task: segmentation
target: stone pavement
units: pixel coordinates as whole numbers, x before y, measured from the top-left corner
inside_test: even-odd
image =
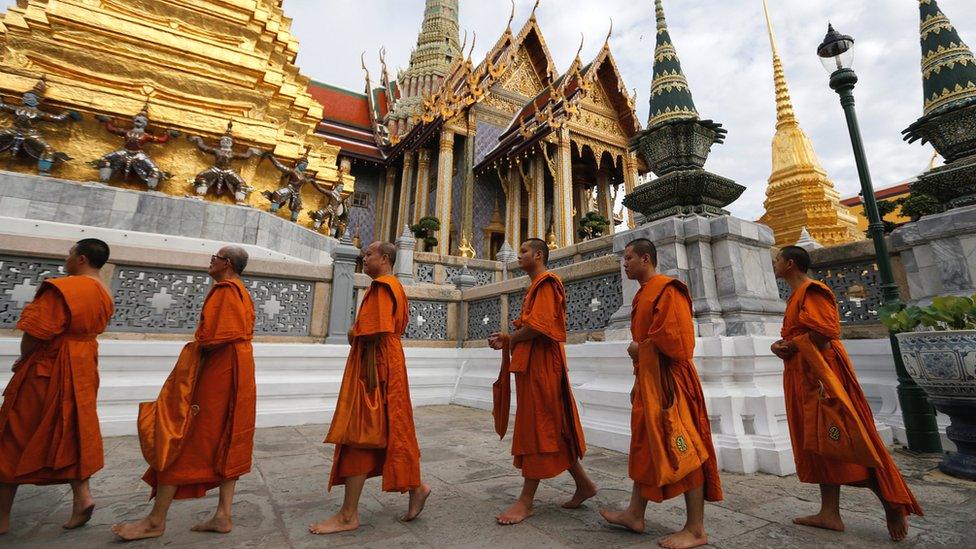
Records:
[[[363,495],[360,531],[321,538],[307,533],[307,525],[336,511],[342,499],[342,488],[325,493],[332,447],[324,445],[325,425],[259,429],[256,436],[254,470],[240,481],[234,506],[235,531],[225,536],[189,532],[189,526],[208,517],[216,503],[216,490],[202,500],[176,501],[171,509],[169,529],[162,539],[133,543],[129,547],[183,546],[256,547],[356,546],[375,547],[600,547],[651,546],[658,537],[683,525],[683,500],[679,498],[648,508],[648,533],[637,535],[607,527],[595,510],[602,505],[622,505],[630,498],[626,455],[592,446],[583,463],[602,491],[581,510],[564,510],[558,505],[574,491],[569,474],[544,482],[539,491],[535,516],[519,526],[496,526],[493,517],[518,495],[522,480],[511,465],[510,440],[498,441],[489,413],[450,405],[416,409],[425,479],[434,489],[424,514],[414,524],[399,523],[396,519],[406,508],[406,495],[381,493],[379,479],[370,480]],[[869,490],[844,489],[843,501],[846,535],[795,526],[789,522],[794,515],[814,513],[818,507],[818,488],[799,483],[795,477],[724,474],[725,502],[706,506],[707,523],[714,547],[785,547],[842,546],[872,547],[888,543],[881,508]],[[138,479],[146,468],[135,437],[106,439],[106,468],[91,481],[98,508],[90,525],[69,533],[58,526],[70,515],[70,491],[65,487],[22,487],[15,504],[11,533],[0,537],[1,547],[92,547],[119,546],[108,527],[115,522],[143,517],[149,507],[147,487]],[[899,452],[895,457],[928,515],[913,519],[909,538],[900,547],[973,546],[972,524],[976,511],[976,484],[958,481],[937,473],[934,459],[915,458]]]

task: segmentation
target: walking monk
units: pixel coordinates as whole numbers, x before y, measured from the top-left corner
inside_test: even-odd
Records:
[[[367,478],[382,476],[382,489],[387,492],[409,492],[408,511],[400,520],[413,521],[422,511],[432,489],[421,481],[419,447],[416,435],[401,337],[409,324],[409,304],[402,285],[391,273],[396,261],[396,246],[386,242],[374,242],[364,251],[364,272],[373,279],[365,295],[354,324],[349,333],[350,351],[333,419],[325,442],[336,445],[328,488],[338,485],[346,485],[341,509],[334,515],[308,528],[312,534],[328,534],[354,530],[359,527],[358,503]]]
[[[17,328],[22,331],[21,354],[13,366],[13,376],[3,393],[4,399],[0,414],[0,535],[8,531],[11,508],[18,486],[22,484],[70,484],[73,495],[72,517],[62,526],[68,530],[80,527],[90,520],[95,505],[89,488],[89,478],[104,466],[103,448],[96,407],[97,392],[99,385],[97,336],[104,331],[113,312],[112,298],[98,277],[100,270],[109,258],[109,247],[98,239],[84,239],[73,245],[65,262],[66,277],[49,279],[40,285],[32,302],[23,309]]]
[[[723,497],[702,387],[692,359],[695,343],[691,296],[684,283],[657,272],[657,254],[655,246],[648,239],[636,239],[626,246],[624,256],[624,269],[629,279],[638,281],[641,286],[633,301],[631,320],[632,342],[627,350],[634,362],[636,379],[632,393],[631,440],[629,459],[629,476],[635,481],[628,509],[619,512],[600,510],[607,522],[641,533],[646,529],[644,517],[648,501],[660,502],[684,494],[686,509],[686,522],[682,530],[658,541],[659,546],[671,549],[696,547],[709,543],[704,526],[704,501],[721,501]]]
[[[254,361],[251,343],[255,319],[253,302],[240,277],[247,264],[248,256],[245,249],[228,245],[212,256],[208,272],[214,283],[204,302],[194,340],[185,346],[171,374],[164,384],[156,401],[140,405],[138,425],[140,444],[149,468],[142,478],[151,487],[155,502],[148,516],[142,520],[113,526],[112,531],[125,541],[158,537],[165,532],[167,514],[173,499],[202,498],[208,490],[219,487],[219,500],[215,514],[211,519],[192,527],[192,531],[228,533],[232,530],[232,503],[237,479],[250,471],[255,421],[256,390]]]
[[[820,484],[821,508],[819,514],[793,519],[796,524],[838,531],[844,531],[839,505],[841,485],[869,487],[879,498],[885,511],[888,531],[892,540],[899,541],[907,536],[909,514],[923,515],[922,511],[877,432],[873,416],[856,376],[851,362],[840,340],[841,332],[835,296],[827,286],[808,277],[810,258],[805,249],[789,245],[779,253],[774,262],[775,275],[788,282],[792,289],[785,316],[781,339],[772,345],[770,350],[785,361],[784,386],[787,416],[798,477],[802,482]]]
[[[564,287],[559,277],[546,270],[549,252],[547,244],[539,239],[530,239],[522,243],[519,252],[519,265],[532,280],[524,299],[520,318],[513,323],[517,330],[511,334],[493,333],[489,339],[489,346],[503,351],[503,362],[496,389],[494,413],[497,433],[503,438],[507,429],[510,396],[509,373],[515,373],[517,404],[512,446],[515,467],[521,470],[524,480],[522,491],[517,501],[496,518],[499,524],[508,525],[519,523],[532,515],[534,496],[541,480],[555,477],[568,470],[576,483],[576,492],[562,507],[576,509],[597,493],[597,486],[586,474],[580,462],[586,450],[582,428],[569,380],[564,344],[566,340],[566,311]]]

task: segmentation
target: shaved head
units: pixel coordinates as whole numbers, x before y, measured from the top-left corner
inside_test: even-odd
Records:
[[[226,246],[220,250],[220,255],[227,258],[231,265],[235,273],[239,275],[243,273],[247,265],[249,257],[245,249],[239,246]]]
[[[632,241],[627,244],[626,248],[630,248],[636,256],[641,257],[646,255],[650,256],[650,261],[652,265],[657,266],[657,253],[656,246],[649,240],[644,238],[640,238]]]
[[[371,245],[376,246],[376,251],[379,256],[387,258],[391,267],[391,268],[395,265],[397,257],[397,249],[395,245],[389,242],[379,241],[374,243]]]
[[[547,265],[549,260],[549,248],[547,244],[544,240],[536,238],[530,238],[525,240],[523,244],[529,247],[533,254],[537,253],[537,252],[542,254],[543,265]]]
[[[780,254],[784,261],[793,261],[795,266],[800,272],[807,273],[811,265],[811,259],[807,250],[798,246],[787,246],[781,249]]]

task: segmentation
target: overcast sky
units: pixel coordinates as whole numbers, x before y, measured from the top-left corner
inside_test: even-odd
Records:
[[[815,53],[824,36],[828,19],[842,32],[855,36],[859,85],[855,91],[860,120],[876,188],[893,185],[917,175],[927,167],[932,149],[902,142],[900,132],[920,116],[922,105],[917,0],[769,0],[781,53],[799,121],[813,141],[823,165],[844,197],[856,194],[860,189],[841,108]],[[744,184],[748,190],[730,209],[746,219],[760,217],[770,168],[770,144],[775,128],[775,110],[770,53],[760,0],[664,0],[672,37],[701,115],[723,123],[730,132],[726,144],[715,147],[705,168]],[[294,20],[292,31],[301,42],[298,63],[303,73],[317,80],[359,91],[364,87],[359,57],[364,50],[376,83],[379,68],[377,49],[386,45],[390,70],[408,65],[410,48],[415,45],[423,14],[424,0],[284,0],[285,13]],[[599,52],[613,16],[614,30],[610,43],[627,87],[638,91],[639,117],[646,122],[655,30],[653,0],[542,0],[536,15],[559,71],[567,69],[584,33],[584,62]],[[460,27],[478,33],[475,55],[479,60],[504,29],[511,7],[509,0],[460,0]],[[976,3],[971,0],[940,0],[940,5],[969,44],[976,45]],[[516,0],[515,32],[525,22],[535,0]],[[0,0],[0,6],[10,6],[13,0]]]

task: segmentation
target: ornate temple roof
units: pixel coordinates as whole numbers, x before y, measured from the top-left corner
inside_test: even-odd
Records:
[[[324,115],[315,132],[325,137],[330,142],[340,147],[342,154],[366,160],[382,162],[384,155],[375,138],[375,120],[385,115],[386,102],[383,90],[378,88],[370,91],[371,97],[364,93],[357,93],[319,82],[312,81],[309,87],[309,92],[316,101],[323,105]]]
[[[695,107],[688,81],[682,71],[679,59],[668,30],[662,0],[655,0],[657,26],[656,45],[654,54],[653,77],[650,95],[650,109],[648,128],[677,119],[697,119],[699,115]]]
[[[920,30],[924,100],[923,109],[925,116],[936,115],[946,111],[976,102],[976,61],[971,50],[963,41],[948,18],[942,11],[935,0],[919,0],[920,18]]]

